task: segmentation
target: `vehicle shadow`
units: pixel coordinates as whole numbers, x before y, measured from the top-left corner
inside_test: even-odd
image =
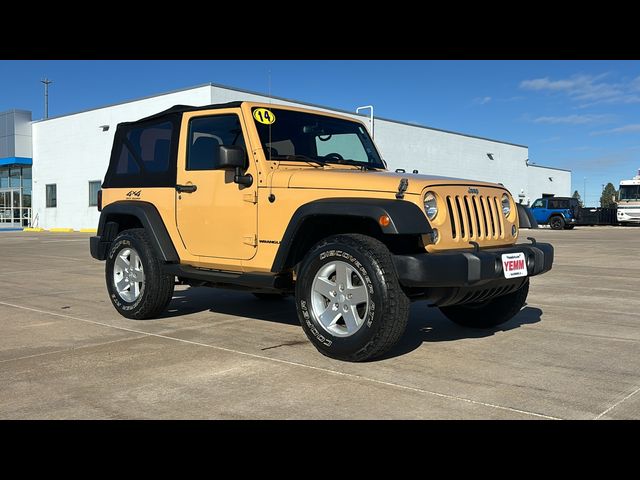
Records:
[[[222,314],[255,319],[290,325],[299,325],[294,303],[291,297],[279,300],[267,301],[258,299],[248,292],[217,289],[205,287],[196,287],[183,290],[176,290],[168,307],[158,318],[171,318],[206,311]]]
[[[299,325],[293,298],[289,297],[281,300],[267,301],[258,299],[248,292],[198,287],[176,291],[169,306],[159,318],[169,318],[206,311],[221,314],[254,319],[288,325]],[[518,328],[523,325],[541,322],[542,309],[526,306],[513,318],[501,326],[487,329],[465,328],[450,321],[436,308],[427,308],[424,302],[412,303],[409,321],[405,333],[397,345],[386,354],[372,361],[382,360],[404,355],[420,347],[423,343],[456,341],[457,340],[489,337],[498,332],[504,332]]]
[[[497,327],[482,329],[463,327],[456,324],[447,319],[437,308],[426,308],[423,302],[412,304],[410,318],[405,333],[396,346],[378,360],[387,359],[406,354],[418,348],[424,343],[454,341],[464,339],[489,337],[498,332],[504,332],[515,329],[527,324],[533,324],[539,322],[543,313],[541,309],[527,306],[509,321]]]

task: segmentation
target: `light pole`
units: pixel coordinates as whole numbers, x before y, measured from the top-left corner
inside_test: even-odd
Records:
[[[50,80],[45,77],[42,81],[40,82],[44,84],[44,118],[47,119],[48,117],[48,91],[49,85],[53,83],[54,82]]]

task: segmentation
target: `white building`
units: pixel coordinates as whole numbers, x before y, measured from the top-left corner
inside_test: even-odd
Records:
[[[177,104],[198,106],[240,100],[269,102],[269,97],[252,92],[210,84],[204,85],[39,121],[32,122],[33,176],[33,201],[32,224],[45,228],[64,227],[76,229],[97,227],[99,215],[95,203],[96,192],[108,166],[113,137],[118,123],[135,120],[161,111]],[[418,170],[422,173],[468,178],[503,183],[520,202],[525,204],[544,195],[570,196],[571,171],[528,164],[528,148],[525,146],[380,118],[374,118],[375,141],[390,169]],[[370,124],[369,117],[345,111],[274,97],[272,103],[306,107],[346,114]]]

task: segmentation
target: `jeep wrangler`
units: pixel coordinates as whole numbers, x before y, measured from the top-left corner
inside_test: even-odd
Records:
[[[147,319],[159,316],[171,301],[175,284],[243,289],[263,300],[277,300],[293,294],[299,320],[310,341],[323,355],[347,361],[363,361],[383,355],[400,340],[408,321],[410,301],[425,300],[454,322],[465,327],[492,328],[509,320],[523,308],[529,289],[529,277],[549,271],[553,263],[553,246],[536,242],[517,244],[519,227],[536,222],[519,211],[512,197],[502,185],[442,177],[390,172],[362,122],[328,113],[274,104],[237,102],[200,107],[177,106],[138,121],[119,124],[99,199],[100,218],[97,234],[89,240],[92,257],[106,261],[106,285],[112,304],[121,315],[131,319]]]

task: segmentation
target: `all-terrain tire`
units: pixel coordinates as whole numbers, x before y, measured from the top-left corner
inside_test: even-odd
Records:
[[[480,304],[469,304],[440,307],[441,312],[450,320],[457,324],[465,327],[480,328],[491,328],[497,326],[506,322],[515,316],[522,308],[525,304],[529,289],[529,279],[519,289],[512,293],[489,300]]]
[[[565,221],[563,217],[558,215],[555,215],[550,218],[549,222],[550,228],[556,230],[560,230],[564,229],[565,225]]]
[[[107,288],[113,305],[120,314],[127,318],[140,320],[154,318],[164,311],[171,300],[173,295],[175,279],[174,275],[168,275],[163,272],[161,262],[150,243],[146,231],[141,228],[123,230],[113,241],[107,255],[105,272]],[[114,277],[118,256],[122,257],[132,249],[136,253],[142,266],[144,280],[138,288],[139,293],[136,298],[125,299],[118,291]]]
[[[329,357],[347,361],[365,361],[381,356],[395,345],[404,333],[408,321],[410,301],[401,288],[389,251],[383,243],[373,238],[359,234],[340,234],[321,240],[307,253],[298,270],[295,293],[297,313],[305,334],[321,353]],[[341,318],[332,326],[325,326],[320,322],[318,313],[324,308],[321,302],[329,300],[329,307],[333,308],[333,301],[344,302],[335,312],[350,305],[357,310],[359,325],[351,334],[347,332],[346,317]],[[321,296],[313,289],[316,278],[321,278],[323,272],[330,271],[335,265],[335,290],[329,291],[328,295],[338,294],[333,300]],[[359,288],[358,296],[364,296],[366,303],[349,303],[349,288]],[[346,289],[339,292],[338,267],[349,276]],[[331,329],[343,329],[346,333],[333,333]],[[327,285],[332,286],[331,280]]]

